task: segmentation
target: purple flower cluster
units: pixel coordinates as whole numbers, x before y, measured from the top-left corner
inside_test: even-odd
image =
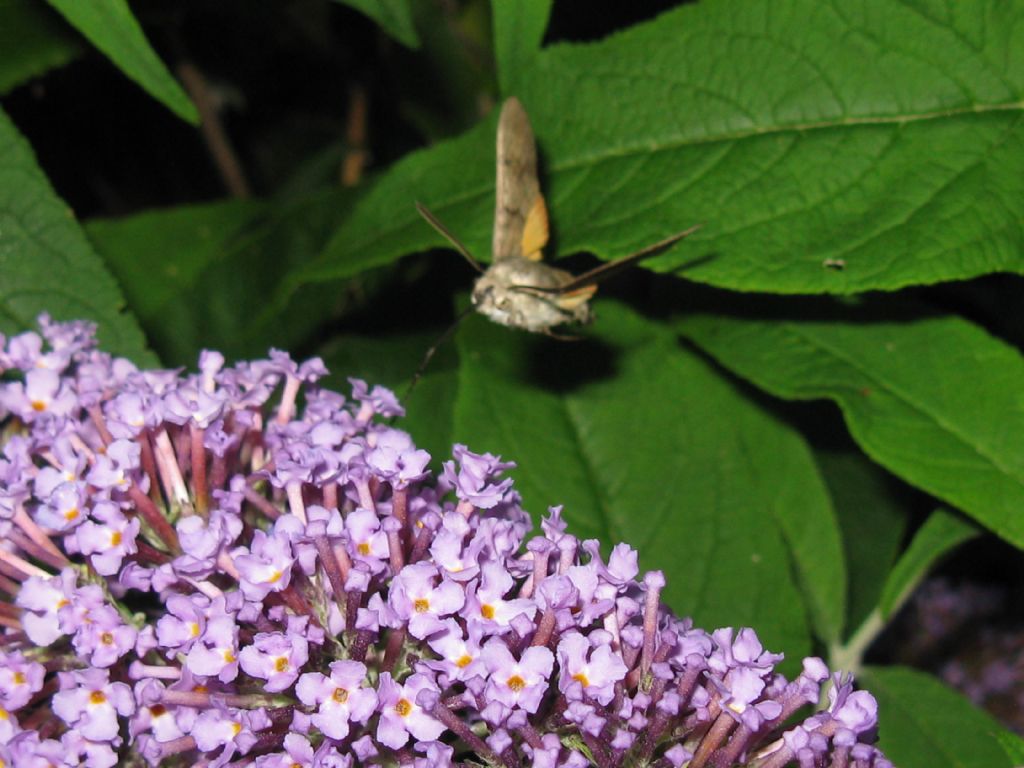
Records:
[[[886,768],[891,765],[870,743],[876,724],[876,700],[811,657],[793,682],[774,670],[782,656],[766,652],[752,629],[703,631],[673,616],[659,601],[664,579],[658,571],[639,576],[637,552],[621,543],[604,558],[597,542],[575,539],[553,507],[536,537],[500,458],[458,446],[436,480],[409,435],[382,422],[403,413],[392,392],[353,380],[351,399],[315,385],[326,372],[319,359],[296,365],[284,352],[230,367],[213,351],[201,355],[198,373],[146,371],[97,351],[89,324],[52,322],[42,317],[41,331],[0,340],[2,451],[0,461],[0,765],[302,766],[598,766],[848,766]]]

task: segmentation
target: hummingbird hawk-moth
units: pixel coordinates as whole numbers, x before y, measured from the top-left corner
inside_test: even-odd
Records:
[[[579,276],[542,262],[542,252],[549,238],[548,214],[537,176],[536,142],[528,116],[519,100],[511,96],[502,106],[497,133],[496,201],[492,245],[492,264],[485,269],[459,240],[424,206],[417,202],[417,208],[423,217],[460,252],[481,275],[475,283],[471,297],[473,308],[496,323],[532,332],[554,335],[553,328],[570,323],[587,324],[594,318],[589,303],[597,288],[597,283],[623,268],[662,251],[697,230],[698,224],[635,253],[601,265]]]

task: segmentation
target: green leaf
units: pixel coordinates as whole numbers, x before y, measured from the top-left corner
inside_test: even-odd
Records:
[[[518,93],[521,76],[532,64],[532,60],[539,51],[551,12],[552,0],[520,0],[514,3],[493,2],[492,9],[495,55],[502,94],[510,96]]]
[[[995,735],[1003,747],[1010,761],[1018,768],[1024,765],[1024,739],[1012,732],[1008,731],[1001,731]]]
[[[872,667],[864,670],[858,681],[871,691],[879,703],[879,746],[893,763],[901,768],[1010,768],[1011,764],[996,738],[1006,731],[990,716],[928,675],[911,669],[898,667]]]
[[[194,106],[149,44],[142,30],[125,0],[46,0],[55,8],[85,37],[111,60],[122,72],[141,86],[153,97],[161,102],[182,119],[193,124],[199,124],[199,116]]]
[[[89,221],[86,232],[117,275],[166,365],[193,365],[200,348],[217,347],[230,358],[264,354],[268,344],[291,346],[327,317],[354,300],[348,291],[324,284],[301,295],[279,315],[267,314],[263,323],[239,307],[263,307],[284,272],[315,254],[345,213],[353,193],[347,190],[324,190],[280,202],[229,201],[152,211],[120,219]]]
[[[871,458],[908,482],[960,508],[1017,546],[1024,546],[1024,406],[1019,392],[1024,376],[1024,361],[1018,351],[956,316],[933,316],[909,304],[887,301],[884,311],[869,303],[852,310],[788,303],[793,310],[816,314],[809,320],[778,312],[744,316],[696,315],[680,320],[679,329],[728,368],[776,396],[791,399],[830,398],[840,406],[852,436]]]
[[[879,604],[883,620],[891,618],[927,574],[929,570],[938,560],[961,544],[979,535],[977,527],[946,510],[940,509],[934,512],[915,535],[908,548],[888,577]]]
[[[855,450],[826,450],[815,454],[834,504],[842,533],[842,540],[849,576],[849,602],[846,626],[857,627],[876,606],[889,573],[898,557],[908,521],[905,503],[909,488]]]
[[[231,281],[215,280],[210,273],[235,244],[242,242],[248,230],[255,227],[267,206],[261,202],[233,200],[146,212],[118,219],[96,219],[85,222],[86,233],[117,277],[165,365],[195,365],[197,350],[204,347],[221,349],[234,328],[229,319],[239,314],[222,303],[239,297],[235,290],[224,296],[220,289],[246,285],[248,275],[235,264]]]
[[[807,0],[758,0],[743,3],[711,2],[688,4],[596,43],[548,45],[516,72],[516,89],[534,121],[559,251],[592,250],[603,257],[621,256],[699,221],[706,225],[693,239],[648,262],[653,270],[674,270],[702,256],[685,274],[692,279],[734,289],[802,293],[848,293],[965,278],[996,271],[1023,271],[1024,240],[1024,39],[1024,4],[988,0],[946,8],[922,0],[873,2],[856,8]],[[489,121],[464,136],[395,164],[330,244],[320,265],[297,280],[327,279],[367,264],[378,264],[438,242],[418,221],[411,203],[426,202],[475,251],[486,259],[494,197],[494,124]]]
[[[827,616],[826,626],[838,626],[842,619],[843,591],[842,558],[829,501],[810,454],[798,434],[745,397],[698,356],[679,346],[671,333],[615,303],[603,301],[592,341],[571,344],[511,331],[474,316],[467,321],[458,338],[460,362],[454,437],[478,452],[490,451],[518,462],[516,485],[536,522],[550,505],[563,504],[572,532],[581,538],[599,538],[606,546],[623,540],[641,552],[642,567],[664,569],[667,577],[666,600],[679,613],[693,616],[702,626],[755,626],[769,647],[783,648],[796,660],[807,650],[808,633],[790,558],[794,558],[805,590],[814,590],[813,607]],[[800,515],[807,530],[787,553],[791,514]],[[816,536],[814,559],[803,560]]]
[[[413,152],[405,157],[355,205],[351,214],[332,236],[317,259],[302,270],[291,275],[281,295],[287,295],[303,284],[346,278],[388,263],[405,254],[435,245],[448,245],[446,241],[415,213],[415,202],[421,201],[445,219],[448,209],[437,206],[435,197],[423,197],[418,192],[428,185],[444,184],[444,196],[455,195],[467,184],[485,184],[479,176],[485,166],[493,177],[494,146],[483,147],[480,140],[485,135],[493,138],[497,115],[466,136],[440,144],[432,150]],[[480,198],[471,219],[478,225],[471,235],[478,243],[483,236],[483,224],[490,233],[490,222],[493,215],[493,198],[489,201]],[[450,172],[453,167],[463,167],[465,174],[454,177]],[[459,228],[459,237],[466,237],[465,231]]]
[[[354,8],[373,20],[392,37],[413,50],[420,46],[420,40],[414,25],[410,0],[334,0]]]
[[[154,360],[133,317],[124,310],[125,302],[118,286],[86,239],[70,210],[57,196],[35,160],[32,150],[4,113],[0,110],[0,276],[0,332],[11,333],[35,328],[37,315],[44,312],[59,320],[86,319],[97,322],[99,342],[105,351],[130,358],[140,365],[152,365]]]
[[[64,65],[80,52],[82,46],[69,32],[59,17],[36,0],[0,0],[0,93],[6,93],[22,83],[51,69]]]

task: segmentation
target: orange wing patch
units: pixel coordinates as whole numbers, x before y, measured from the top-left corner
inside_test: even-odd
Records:
[[[597,285],[588,285],[558,296],[555,302],[558,307],[567,311],[572,311],[584,304],[592,298],[597,290]]]
[[[524,258],[534,261],[540,261],[543,256],[542,251],[549,239],[549,223],[547,210],[543,194],[538,194],[532,206],[525,222],[521,244],[521,253]]]

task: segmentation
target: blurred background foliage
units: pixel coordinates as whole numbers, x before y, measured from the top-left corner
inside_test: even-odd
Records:
[[[534,123],[554,231],[548,257],[577,272],[702,221],[700,234],[601,288],[595,324],[573,344],[511,331],[472,315],[439,349],[407,402],[406,428],[440,463],[455,440],[517,460],[516,482],[534,518],[559,503],[580,536],[636,545],[645,567],[665,570],[671,605],[706,626],[751,625],[791,663],[813,651],[857,673],[881,701],[882,746],[898,766],[1011,766],[1024,760],[1024,637],[1020,623],[1024,513],[1024,327],[1021,310],[1024,233],[1024,3],[993,0],[951,6],[926,0],[837,5],[808,0],[604,3],[480,0],[145,0],[0,0],[0,331],[30,328],[37,313],[95,319],[107,348],[142,363],[192,367],[201,348],[218,348],[236,360],[286,346],[296,358],[323,355],[337,388],[356,375],[405,390],[426,353],[465,305],[474,275],[415,214],[414,201],[426,202],[485,261],[493,213],[495,108],[509,94],[521,97]]]

